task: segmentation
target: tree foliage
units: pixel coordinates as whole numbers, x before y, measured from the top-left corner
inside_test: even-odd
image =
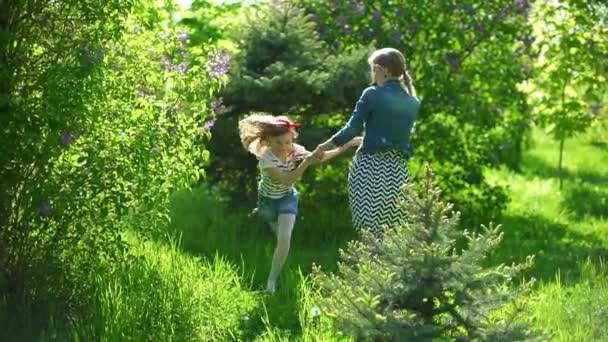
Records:
[[[534,52],[537,57],[534,61],[533,68],[534,76],[523,86],[529,95],[528,99],[537,123],[551,131],[553,138],[560,142],[559,161],[559,169],[562,170],[564,141],[575,134],[586,130],[598,116],[602,105],[602,100],[608,92],[607,81],[608,65],[605,61],[608,55],[608,7],[598,2],[572,0],[556,2],[536,2],[533,13],[533,20],[536,24],[534,28]]]
[[[387,227],[381,240],[368,231],[363,232],[361,240],[350,242],[347,248],[341,251],[338,274],[325,273],[316,266],[313,271],[313,281],[321,287],[320,310],[334,321],[339,330],[357,340],[374,341],[425,341],[448,340],[513,341],[535,336],[525,321],[518,318],[521,312],[517,306],[507,306],[517,297],[529,290],[532,281],[526,282],[516,289],[512,287],[513,278],[532,263],[530,257],[525,264],[507,266],[483,267],[484,260],[503,238],[498,227],[486,227],[481,235],[457,229],[459,215],[453,211],[452,206],[440,200],[440,190],[435,187],[431,172],[427,171],[426,180],[416,189],[412,184],[404,188],[401,205],[408,211],[407,219],[399,227]],[[460,251],[458,244],[465,239],[468,246]],[[497,316],[497,310],[504,311]]]
[[[302,131],[302,142],[311,148],[328,136],[339,122],[332,126],[312,124],[316,116],[350,108],[366,84],[367,67],[365,60],[369,49],[364,47],[341,55],[331,54],[319,38],[314,25],[301,9],[289,2],[275,2],[262,5],[258,8],[250,8],[242,18],[242,22],[232,34],[236,49],[230,67],[230,77],[221,95],[227,111],[220,116],[213,127],[210,145],[212,160],[208,170],[211,182],[218,185],[238,203],[255,197],[255,162],[239,145],[237,122],[243,114],[257,111],[296,116],[307,125]]]
[[[531,28],[527,20],[530,5],[525,1],[500,0],[483,2],[423,1],[333,1],[299,0],[317,23],[319,35],[338,52],[350,50],[358,46],[372,44],[377,47],[392,46],[404,52],[422,102],[422,106],[414,136],[415,157],[412,161],[412,168],[420,170],[423,163],[430,163],[437,172],[438,183],[444,189],[446,198],[455,203],[456,207],[463,212],[463,220],[482,222],[498,217],[506,202],[504,191],[487,183],[483,177],[482,168],[505,164],[517,170],[520,160],[524,135],[529,123],[529,115],[524,95],[516,86],[529,75],[524,63],[528,60]]]
[[[127,226],[147,233],[168,222],[168,193],[191,185],[201,173],[200,167],[208,157],[202,142],[207,134],[202,124],[210,116],[209,103],[221,81],[210,76],[206,50],[185,51],[184,42],[188,37],[164,28],[161,21],[168,14],[154,5],[132,1],[108,2],[92,1],[52,1],[13,2],[3,14],[2,29],[8,34],[2,36],[2,91],[0,187],[1,191],[0,212],[0,296],[74,305],[83,303],[94,274],[104,271],[123,256],[125,245],[120,235]]]

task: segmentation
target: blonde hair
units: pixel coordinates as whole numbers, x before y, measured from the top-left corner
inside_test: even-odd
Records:
[[[297,133],[294,128],[288,127],[283,123],[278,120],[286,120],[290,122],[286,116],[273,116],[268,114],[256,113],[250,115],[239,121],[239,132],[242,145],[247,151],[254,152],[259,152],[259,148],[267,142],[268,138],[275,137],[291,132],[294,140],[297,138]]]
[[[378,65],[384,68],[390,76],[398,77],[402,84],[402,86],[411,96],[416,96],[416,92],[414,87],[413,80],[409,73],[404,56],[399,50],[392,48],[382,48],[373,52],[368,59],[369,65],[373,68],[374,65]]]

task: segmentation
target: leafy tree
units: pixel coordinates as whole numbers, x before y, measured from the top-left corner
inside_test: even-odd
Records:
[[[318,114],[351,108],[366,83],[367,68],[365,60],[369,49],[363,48],[339,56],[331,55],[317,35],[314,23],[296,6],[287,1],[277,1],[249,9],[233,36],[237,51],[231,63],[230,78],[221,96],[228,110],[218,118],[213,128],[210,148],[213,158],[208,170],[211,182],[221,186],[236,202],[251,200],[255,193],[255,162],[239,145],[237,122],[243,114],[255,111],[260,111],[276,114],[300,115],[300,119],[306,123],[306,128],[302,130],[303,143],[313,146],[331,133],[332,128],[310,125]]]
[[[478,234],[457,229],[459,214],[454,212],[451,204],[440,201],[440,190],[433,184],[433,176],[428,169],[426,178],[417,190],[412,184],[404,188],[401,205],[407,210],[408,216],[399,227],[387,227],[382,238],[374,237],[372,233],[364,231],[360,241],[352,241],[345,250],[341,250],[337,274],[325,273],[318,267],[313,268],[313,280],[321,289],[319,301],[321,312],[329,316],[340,331],[358,340],[381,341],[424,341],[453,340],[510,341],[531,338],[536,335],[524,320],[519,319],[521,306],[508,304],[530,289],[533,280],[512,289],[513,278],[521,271],[531,265],[532,257],[521,265],[484,267],[483,263],[490,252],[500,243],[502,235],[497,227],[484,228],[484,233]],[[463,240],[469,245],[460,251]]]
[[[226,38],[226,32],[231,29],[236,23],[234,19],[238,14],[242,6],[239,2],[229,3],[218,3],[213,1],[203,0],[194,0],[188,10],[184,12],[184,17],[180,21],[181,24],[190,29],[191,32],[189,42],[192,46],[203,45],[214,45]]]
[[[111,2],[89,0],[52,2],[45,1],[11,2],[1,15],[2,68],[0,170],[0,297],[35,303],[54,303],[62,307],[81,308],[86,304],[94,275],[111,269],[112,264],[123,260],[125,244],[120,235],[128,227],[147,233],[168,221],[168,200],[170,192],[190,186],[201,173],[199,166],[208,156],[202,143],[207,135],[203,122],[211,116],[208,103],[222,83],[212,57],[209,61],[205,50],[184,51],[184,41],[189,38],[162,27],[169,14],[154,4],[130,1]]]
[[[320,37],[338,53],[371,44],[377,47],[392,46],[404,52],[422,102],[422,106],[414,136],[415,158],[411,160],[412,171],[420,170],[423,163],[430,163],[437,172],[437,180],[448,198],[462,211],[464,222],[484,222],[498,217],[507,200],[503,189],[487,184],[482,169],[505,164],[514,169],[519,167],[526,129],[531,121],[524,94],[516,86],[529,76],[528,67],[531,27],[527,20],[530,6],[527,1],[500,0],[483,2],[473,1],[458,2],[450,1],[341,1],[299,0],[316,23]]]
[[[563,154],[565,141],[574,135],[587,129],[600,112],[602,98],[607,92],[607,82],[608,66],[605,61],[608,56],[608,45],[605,38],[608,34],[608,7],[598,2],[579,1],[574,0],[555,2],[537,2],[533,14],[535,24],[535,33],[534,51],[538,56],[533,65],[534,76],[524,87],[529,94],[528,100],[538,123],[550,130],[555,140],[559,141],[560,145],[558,168],[559,172],[560,188],[562,187]]]

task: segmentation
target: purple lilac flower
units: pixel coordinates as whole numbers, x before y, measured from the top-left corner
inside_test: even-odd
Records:
[[[186,73],[189,68],[189,62],[187,61],[185,61],[175,66],[174,70],[182,74]]]
[[[519,9],[523,9],[527,7],[528,5],[526,0],[514,0],[514,6]]]
[[[179,56],[183,57],[187,57],[188,55],[184,47],[180,45],[180,46],[177,47],[177,51]]]
[[[481,32],[485,31],[485,26],[483,24],[477,23],[475,24],[474,25],[474,30],[477,32]]]
[[[389,39],[394,43],[398,43],[402,41],[403,37],[403,33],[399,32],[394,32]]]
[[[382,15],[381,12],[377,10],[372,13],[372,17],[374,21],[378,21],[380,20]]]
[[[339,16],[341,17],[338,17],[334,20],[336,24],[336,25],[340,26],[344,26],[346,24],[346,20],[343,16]]]
[[[600,103],[595,103],[595,104],[591,106],[591,111],[594,116],[596,116],[598,115],[600,110],[601,110],[602,106]]]
[[[43,202],[39,205],[37,210],[40,215],[46,217],[50,216],[53,210],[53,208],[52,204],[47,201],[46,201],[44,202]]]
[[[81,61],[82,65],[89,67],[89,66],[93,66],[97,64],[103,60],[104,56],[104,52],[102,49],[98,49],[98,50],[94,52],[88,44],[84,44],[82,48]]]
[[[347,26],[344,26],[342,30],[344,34],[348,35],[352,33],[352,28],[350,26],[346,25]]]
[[[171,57],[165,54],[164,53],[161,57],[161,62],[163,69],[167,70],[171,70],[173,67],[173,61]]]
[[[510,8],[508,5],[504,5],[498,13],[496,17],[498,19],[505,17],[508,13]]]
[[[66,132],[61,136],[60,141],[62,146],[66,147],[73,143],[74,142],[76,137],[71,133],[67,132]]]
[[[376,33],[374,29],[373,28],[369,28],[369,29],[365,31],[364,36],[368,39],[373,39],[376,35]]]
[[[223,104],[223,97],[219,97],[219,98],[211,102],[211,108],[213,112],[217,115],[220,115],[225,113],[226,112],[226,108]]]
[[[180,42],[184,42],[188,40],[189,36],[188,31],[186,29],[182,29],[178,35],[177,34],[177,38]]]
[[[215,119],[211,119],[211,120],[206,121],[203,126],[203,129],[206,131],[210,131],[213,127],[215,123]]]
[[[414,22],[409,24],[408,29],[409,29],[411,33],[415,33],[419,30],[421,26],[420,23],[416,22]]]
[[[336,40],[335,39],[332,43],[332,45],[334,48],[334,49],[338,50],[340,47],[340,43]]]
[[[460,67],[460,62],[457,57],[453,55],[450,55],[446,57],[446,60],[453,70],[458,70]]]
[[[208,71],[210,76],[214,78],[219,78],[226,74],[229,70],[230,56],[226,53],[218,51],[211,55],[206,63],[206,67]]]
[[[322,37],[327,33],[327,28],[323,26],[322,26],[320,27],[319,27],[317,31],[318,31],[319,36]]]
[[[464,7],[464,12],[467,14],[471,15],[475,14],[476,10],[474,6],[472,5],[468,5]]]
[[[355,9],[359,14],[363,14],[365,12],[365,8],[364,4],[357,4],[355,7]]]

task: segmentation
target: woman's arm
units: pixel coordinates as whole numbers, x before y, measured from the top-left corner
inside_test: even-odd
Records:
[[[350,141],[343,145],[339,147],[324,152],[322,156],[322,162],[329,160],[341,154],[351,148],[359,146],[361,143],[363,138],[361,137],[357,137],[350,140]]]
[[[372,112],[372,109],[374,105],[374,99],[376,98],[377,90],[375,87],[369,87],[363,91],[363,92],[356,104],[351,117],[345,126],[338,132],[331,137],[328,142],[331,141],[334,145],[327,149],[328,150],[336,146],[341,146],[359,135],[363,129],[364,124],[368,119]]]

